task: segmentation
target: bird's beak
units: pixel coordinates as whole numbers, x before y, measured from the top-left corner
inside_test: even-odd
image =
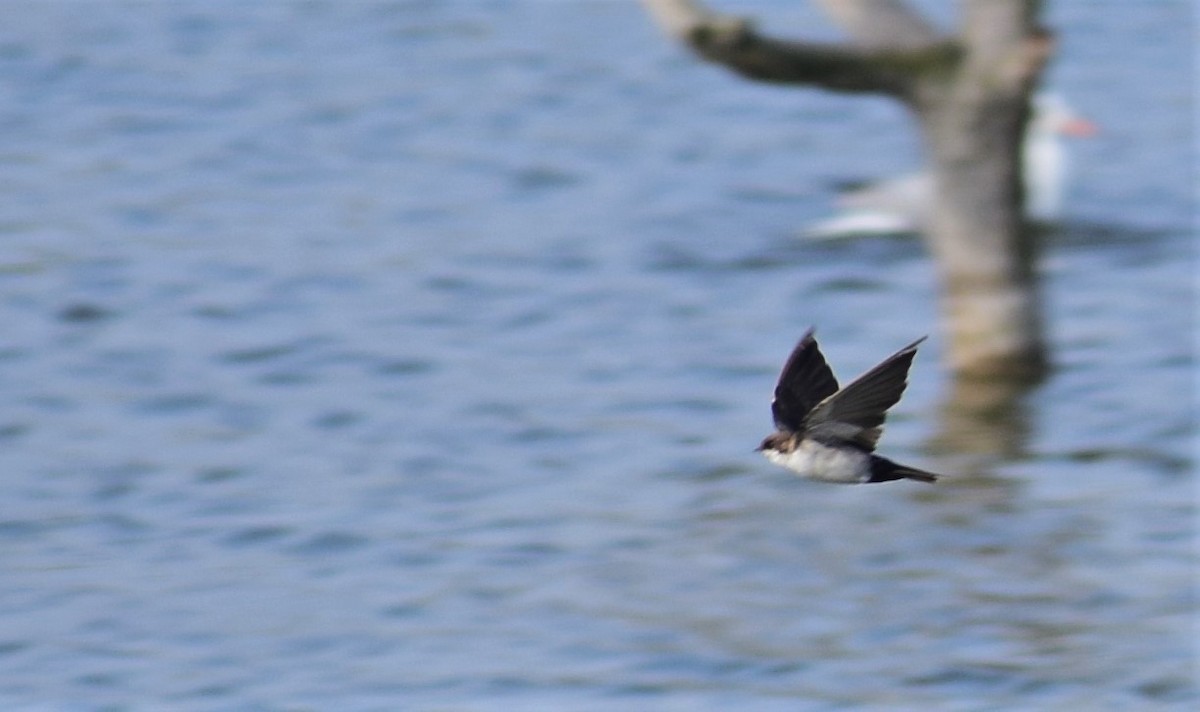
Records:
[[[1072,118],[1061,125],[1061,133],[1068,136],[1083,138],[1094,136],[1099,132],[1099,127],[1094,123],[1086,119],[1080,118]]]

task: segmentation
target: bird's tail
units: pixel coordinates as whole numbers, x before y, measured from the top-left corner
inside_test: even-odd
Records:
[[[899,464],[879,456],[872,456],[871,465],[871,476],[868,482],[882,482],[903,479],[910,479],[929,483],[933,483],[938,479],[939,475],[911,467]]]

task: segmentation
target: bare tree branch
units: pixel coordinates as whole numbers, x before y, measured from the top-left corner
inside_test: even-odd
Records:
[[[880,50],[915,49],[937,43],[940,39],[935,29],[903,0],[817,0],[825,11],[836,23],[850,35],[856,45],[862,48]]]
[[[881,92],[908,99],[915,74],[956,61],[958,54],[958,47],[951,42],[914,44],[903,49],[876,47],[866,49],[848,45],[773,39],[759,34],[747,19],[714,13],[696,0],[643,0],[650,13],[667,32],[690,46],[697,54],[710,61],[721,64],[748,78],[766,82],[809,84],[843,92]]]

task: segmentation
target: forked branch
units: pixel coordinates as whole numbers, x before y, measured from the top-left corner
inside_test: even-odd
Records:
[[[839,12],[857,39],[855,43],[826,43],[777,39],[761,35],[747,19],[712,12],[697,0],[643,0],[650,13],[664,30],[686,44],[702,57],[754,80],[779,83],[809,84],[836,91],[886,93],[905,99],[910,99],[915,77],[923,72],[947,70],[957,62],[961,52],[956,43],[940,40],[919,18],[906,12],[903,4],[887,0],[860,2],[844,0]],[[884,42],[877,25],[866,22],[864,5],[884,7],[903,30]]]

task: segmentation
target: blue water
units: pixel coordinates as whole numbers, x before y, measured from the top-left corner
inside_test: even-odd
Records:
[[[1045,237],[1044,277],[1053,371],[1047,381],[994,414],[964,419],[942,357],[933,269],[918,242],[895,238],[812,244],[798,235],[831,210],[833,182],[902,172],[921,156],[904,113],[887,101],[754,85],[697,62],[661,37],[636,3],[615,0],[373,3],[81,3],[5,2],[0,37],[0,415],[0,708],[18,710],[834,710],[1186,710],[1200,703],[1197,669],[1193,22],[1189,3],[1049,2],[1047,20],[1064,34],[1051,80],[1103,133],[1072,145],[1076,171],[1065,225]],[[930,332],[880,447],[890,457],[948,473],[936,488],[903,483],[849,489],[796,480],[751,452],[771,427],[767,401],[782,358],[811,323],[840,377],[851,377],[917,336]],[[785,34],[818,21],[806,4],[735,3]]]

